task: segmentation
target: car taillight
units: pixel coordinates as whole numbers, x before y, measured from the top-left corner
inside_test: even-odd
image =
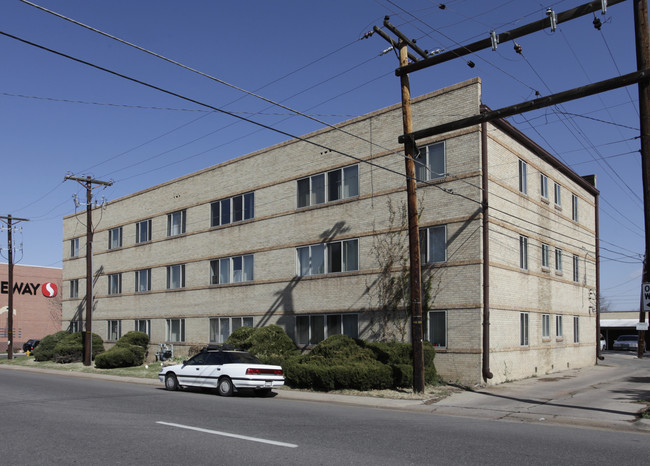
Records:
[[[248,375],[277,375],[281,376],[283,375],[283,371],[282,369],[278,369],[256,368],[247,368],[246,373]]]

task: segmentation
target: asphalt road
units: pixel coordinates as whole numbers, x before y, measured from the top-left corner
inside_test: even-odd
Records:
[[[198,391],[168,392],[157,386],[0,369],[0,437],[1,441],[0,460],[1,464],[196,464],[303,465],[326,464],[382,465],[421,464],[640,464],[649,452],[647,434],[616,432],[593,429],[464,418],[435,414],[290,400],[279,397],[263,398],[244,396],[225,398]]]

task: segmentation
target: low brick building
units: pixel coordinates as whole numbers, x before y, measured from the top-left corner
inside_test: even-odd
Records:
[[[238,326],[280,324],[299,346],[308,347],[331,335],[341,333],[360,338],[410,340],[410,325],[404,302],[395,311],[391,305],[385,265],[391,254],[398,256],[390,271],[397,276],[403,269],[399,260],[406,243],[401,212],[406,198],[403,148],[397,141],[402,132],[401,105],[395,105],[187,175],[113,201],[105,207],[95,233],[93,263],[95,276],[93,330],[110,342],[134,328],[149,333],[154,344],[173,344],[177,353],[208,342],[221,342]],[[593,177],[583,179],[504,120],[418,141],[420,156],[417,170],[423,281],[426,285],[425,338],[437,346],[436,366],[443,377],[471,384],[487,381],[493,383],[595,363],[596,316],[591,297],[596,295],[597,193]],[[412,99],[415,130],[474,115],[481,111],[481,83],[478,78]],[[63,271],[64,289],[63,328],[83,328],[85,277],[85,238],[77,227],[85,212],[64,218]]]
[[[38,339],[61,330],[62,303],[60,294],[62,279],[62,270],[58,268],[18,265],[14,265],[13,274],[14,293],[13,298],[14,316],[13,314],[14,352],[21,352],[23,343],[30,339]],[[8,347],[8,300],[9,296],[8,269],[8,264],[4,263],[0,265],[0,352],[6,352]]]

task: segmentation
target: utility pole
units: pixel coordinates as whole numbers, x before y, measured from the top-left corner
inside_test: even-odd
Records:
[[[6,224],[8,229],[8,343],[7,356],[9,360],[13,359],[13,344],[14,340],[13,327],[14,326],[13,319],[13,295],[14,291],[13,276],[13,235],[12,237],[13,230],[13,221],[19,222],[26,221],[29,219],[15,218],[10,215],[4,217],[0,217],[0,221]]]
[[[417,393],[424,392],[425,381],[424,372],[423,339],[422,299],[419,234],[417,199],[416,192],[416,173],[414,160],[416,153],[416,147],[413,139],[406,139],[404,143],[407,187],[407,207],[409,238],[411,318],[412,339],[413,377],[413,390]],[[408,73],[400,76],[401,89],[403,126],[404,134],[412,133],[412,122],[410,88]],[[406,41],[400,40],[399,47],[400,66],[406,66],[409,61]]]
[[[86,209],[86,221],[87,225],[86,238],[86,320],[84,338],[84,357],[83,364],[89,367],[92,363],[92,317],[93,295],[92,253],[93,233],[92,218],[92,193],[93,185],[111,186],[113,181],[101,181],[94,179],[90,176],[83,178],[67,175],[64,180],[71,180],[76,181],[86,188],[86,198],[87,202]]]
[[[640,115],[640,134],[644,207],[645,231],[645,258],[650,251],[650,163],[648,151],[650,147],[650,85],[646,79],[638,82],[638,92]],[[637,69],[646,69],[650,64],[650,47],[647,0],[634,0],[634,16]],[[638,358],[642,358],[645,346],[645,330],[639,330]],[[644,272],[643,283],[650,283],[650,272],[644,261]],[[645,322],[645,312],[642,299],[639,319],[641,323]]]

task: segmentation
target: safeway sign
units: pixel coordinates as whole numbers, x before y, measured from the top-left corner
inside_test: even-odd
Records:
[[[642,285],[642,292],[643,308],[644,312],[646,311],[650,311],[650,283],[645,283],[645,281]]]

